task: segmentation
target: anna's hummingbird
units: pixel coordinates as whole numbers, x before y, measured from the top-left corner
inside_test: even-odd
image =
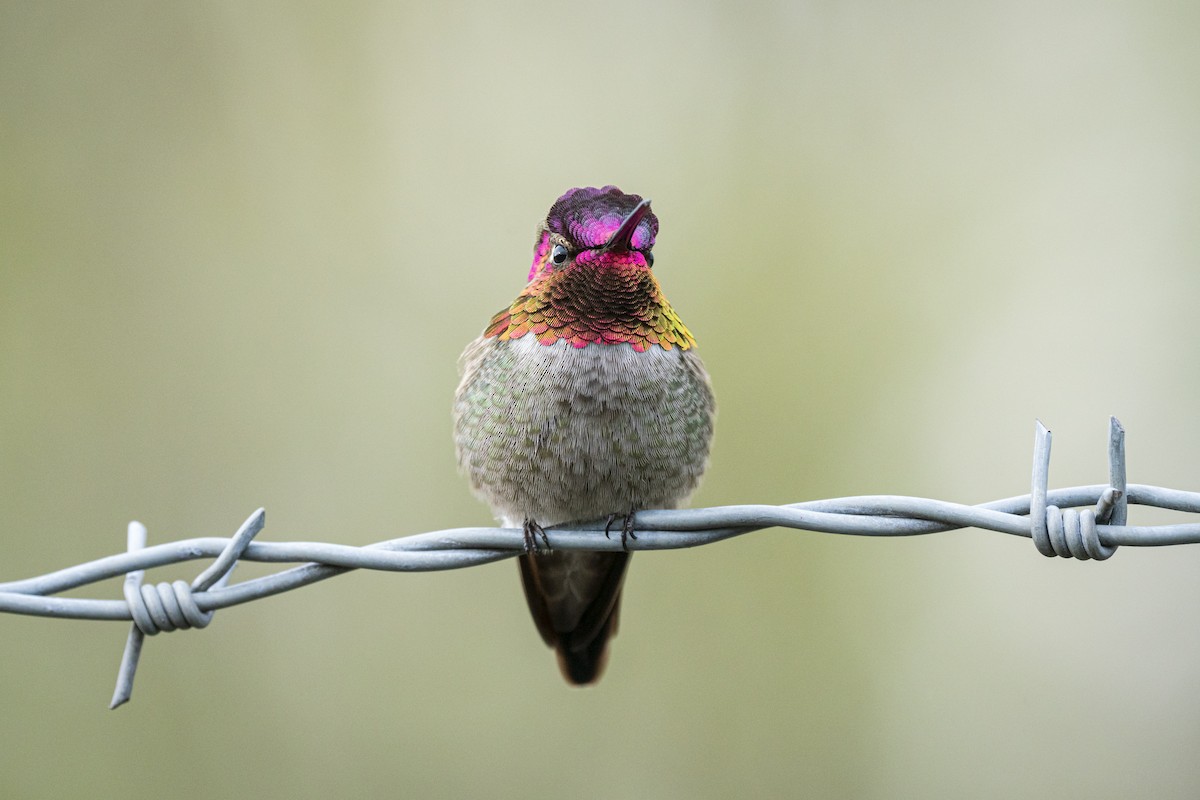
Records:
[[[561,670],[569,683],[586,684],[598,679],[606,660],[607,642],[617,629],[621,591],[629,553],[539,551],[536,538],[543,526],[624,516],[622,537],[633,536],[632,513],[638,509],[675,507],[696,488],[708,460],[715,406],[709,378],[695,350],[696,341],[664,297],[651,268],[658,221],[646,199],[608,187],[571,189],[556,201],[538,228],[527,286],[462,353],[454,410],[458,462],[476,492],[507,527],[524,527],[527,552],[518,558],[523,586],[537,628],[548,645],[556,649]]]

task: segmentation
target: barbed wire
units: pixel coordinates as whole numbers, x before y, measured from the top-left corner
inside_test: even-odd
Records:
[[[208,626],[217,610],[286,592],[354,570],[429,571],[465,568],[510,558],[526,551],[522,529],[470,527],[428,532],[359,547],[319,542],[254,542],[266,523],[264,508],[252,513],[231,538],[193,538],[147,547],[147,529],[137,521],[128,524],[127,551],[28,579],[0,583],[0,612],[60,618],[132,621],[110,708],[129,701],[144,637],[159,633]],[[1200,515],[1200,493],[1126,483],[1124,429],[1113,416],[1108,434],[1109,484],[1048,490],[1051,433],[1041,422],[1036,423],[1031,493],[972,506],[924,498],[881,495],[818,500],[787,505],[743,505],[681,510],[648,510],[635,513],[636,538],[607,537],[604,521],[546,529],[546,540],[551,549],[602,551],[666,550],[699,546],[771,527],[860,536],[914,536],[972,527],[1030,538],[1043,555],[1085,560],[1110,558],[1118,546],[1154,546],[1200,543],[1200,522],[1150,526],[1126,525],[1129,503]],[[146,569],[211,557],[215,559],[195,580],[143,585]],[[125,574],[122,600],[56,597],[59,593]],[[234,567],[239,560],[302,565],[228,586]]]

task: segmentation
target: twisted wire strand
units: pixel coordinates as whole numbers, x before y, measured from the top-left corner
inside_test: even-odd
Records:
[[[429,571],[464,568],[510,558],[525,551],[521,529],[480,527],[443,530],[383,541],[361,547],[319,542],[253,542],[265,525],[265,510],[257,509],[231,538],[195,538],[147,547],[147,530],[138,522],[129,523],[126,552],[22,580],[0,583],[0,612],[63,618],[132,621],[111,705],[112,709],[129,700],[145,635],[208,626],[215,611],[299,588],[356,569],[392,571]],[[1031,493],[972,506],[923,498],[881,495],[819,500],[780,506],[743,505],[683,510],[649,510],[636,513],[637,540],[628,540],[628,550],[665,550],[700,546],[771,527],[860,536],[916,536],[974,527],[1032,539],[1038,552],[1050,557],[1101,560],[1111,557],[1118,546],[1162,546],[1200,542],[1200,522],[1151,526],[1126,525],[1129,504],[1200,514],[1200,493],[1125,482],[1124,430],[1115,418],[1109,419],[1109,484],[1050,490],[1048,484],[1051,434],[1040,421],[1036,425]],[[550,548],[566,550],[620,551],[621,539],[603,536],[604,521],[547,529]],[[215,559],[195,580],[143,585],[145,569],[205,558]],[[55,597],[58,593],[124,574],[123,600]],[[239,560],[301,565],[229,586],[230,575]]]

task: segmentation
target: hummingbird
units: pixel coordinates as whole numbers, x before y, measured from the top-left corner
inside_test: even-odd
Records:
[[[525,552],[518,559],[525,597],[540,636],[554,651],[567,682],[581,686],[598,680],[606,664],[609,639],[617,632],[622,587],[629,561],[628,539],[636,539],[633,514],[639,509],[674,508],[694,492],[707,465],[715,413],[714,395],[693,336],[667,301],[653,272],[653,246],[660,225],[648,199],[609,186],[573,188],[558,198],[538,227],[527,285],[512,303],[499,312],[460,357],[461,380],[454,399],[454,433],[458,462],[476,495],[488,503],[503,525],[524,530]],[[551,551],[543,529],[569,522],[606,520],[605,536],[619,515],[622,552]]]

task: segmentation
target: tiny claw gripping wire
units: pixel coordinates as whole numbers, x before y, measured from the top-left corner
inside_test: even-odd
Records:
[[[1115,417],[1110,417],[1109,456],[1109,486],[1098,500],[1094,509],[1063,509],[1047,503],[1049,463],[1051,447],[1051,433],[1039,420],[1036,425],[1030,509],[1030,526],[1032,538],[1039,552],[1049,557],[1104,560],[1115,554],[1116,546],[1105,545],[1100,539],[1098,524],[1124,525],[1127,513],[1124,441],[1124,430]]]
[[[244,522],[218,557],[190,585],[182,580],[154,585],[142,585],[145,570],[135,570],[126,574],[123,589],[133,622],[126,643],[110,708],[114,709],[129,701],[145,636],[182,629],[207,627],[215,612],[200,610],[192,594],[224,586],[230,577],[238,559],[265,524],[265,509],[259,508]],[[144,525],[135,521],[128,525],[127,548],[130,553],[146,547],[147,533]]]

